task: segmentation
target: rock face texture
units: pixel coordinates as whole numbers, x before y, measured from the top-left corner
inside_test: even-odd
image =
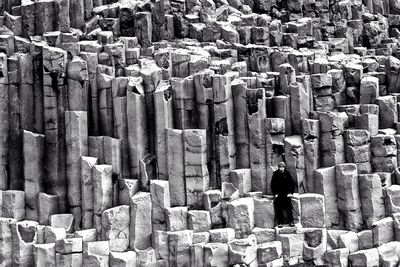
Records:
[[[295,1],[227,0],[0,0],[0,266],[282,266],[398,266],[400,260],[400,0],[351,1],[343,0]],[[280,161],[285,162],[295,185],[295,193],[290,196],[295,226],[276,227],[274,199],[269,185]]]

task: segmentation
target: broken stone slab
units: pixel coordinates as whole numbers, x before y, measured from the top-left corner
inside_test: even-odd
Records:
[[[327,248],[327,233],[326,229],[322,228],[303,228],[304,236],[304,241],[303,256],[305,261],[313,261],[313,263],[317,265],[321,265],[324,263],[323,258]]]
[[[282,255],[282,243],[279,241],[270,241],[272,242],[267,242],[259,244],[257,250],[257,256],[258,264],[268,266],[270,264],[273,266],[275,265],[270,263],[273,263],[272,262],[280,259]]]
[[[348,125],[348,119],[349,121],[348,115],[344,112],[319,112],[320,128],[321,133],[330,132],[342,133]]]
[[[156,266],[157,261],[155,253],[155,250],[152,248],[150,247],[144,250],[136,249],[137,259],[136,263],[137,262],[136,266],[141,267],[152,266]]]
[[[372,157],[371,159],[371,163],[372,171],[375,172],[385,172],[392,173],[397,167],[397,157],[395,156],[391,156],[389,157]]]
[[[112,175],[116,177],[120,177],[121,176],[122,164],[121,143],[122,144],[120,139],[112,138],[108,136],[104,136],[103,140],[104,160],[104,164],[107,164],[112,166]]]
[[[135,195],[139,190],[139,181],[136,179],[119,179],[118,182],[119,186],[118,199],[118,204],[121,205],[129,205],[131,197]]]
[[[350,231],[346,233],[340,235],[338,239],[338,244],[339,248],[348,248],[350,253],[354,252],[359,250],[359,241],[357,233]]]
[[[336,187],[336,178],[335,167],[327,167],[325,168],[320,168],[315,170],[314,177],[315,182],[314,183],[315,192],[319,194],[324,195],[325,211],[326,212],[325,221],[326,227],[333,227],[339,225],[339,215],[337,203],[338,203]]]
[[[75,267],[82,266],[82,253],[77,253],[67,254],[57,253],[56,251],[56,266],[71,266]]]
[[[13,218],[19,221],[23,220],[25,217],[25,192],[23,191],[12,190],[8,190],[6,191],[2,191],[2,217],[9,218]]]
[[[174,128],[179,129],[194,129],[196,125],[196,120],[194,112],[195,108],[195,96],[194,81],[192,76],[187,77],[185,78],[171,78],[171,86],[175,105],[174,106]]]
[[[300,83],[295,82],[289,85],[290,96],[291,108],[291,116],[292,134],[302,134],[302,120],[307,119],[310,109],[310,95],[309,97],[310,92]]]
[[[157,160],[155,156],[151,154],[147,154],[144,158],[140,159],[139,164],[139,172],[140,170],[139,179],[139,189],[144,192],[149,192],[150,190],[150,181],[153,180],[158,179],[157,172]]]
[[[378,134],[379,135],[373,136],[371,138],[371,150],[372,156],[376,157],[380,157],[397,156],[397,148],[395,136]]]
[[[23,145],[24,167],[24,176],[25,184],[24,182],[25,193],[26,219],[39,221],[39,217],[38,194],[43,191],[44,173],[43,165],[44,153],[44,135],[38,134],[33,133],[28,131],[24,131],[23,138]]]
[[[379,256],[378,249],[376,248],[372,248],[370,249],[357,251],[357,252],[350,253],[348,257],[349,264],[352,266],[367,266],[365,267],[379,266]]]
[[[324,256],[325,260],[325,264],[330,267],[337,266],[343,267],[348,266],[348,261],[349,249],[347,248],[340,248],[342,249],[337,249],[331,250],[326,252]]]
[[[379,259],[380,265],[383,266],[394,266],[398,264],[399,260],[398,255],[399,251],[399,247],[397,242],[389,242],[378,247]]]
[[[93,157],[89,157],[81,156],[81,174],[82,196],[82,228],[85,229],[93,227],[93,218],[94,214],[93,207],[93,178],[92,174],[94,165],[97,165],[98,159]]]
[[[235,238],[235,230],[231,228],[221,228],[219,229],[213,229],[209,230],[210,236],[210,242],[215,243],[226,243],[230,241]]]
[[[338,196],[338,209],[346,229],[353,230],[361,229],[362,225],[361,203],[359,194],[359,190],[357,168],[356,164],[349,163],[344,164],[338,164],[335,169],[336,175],[336,181]]]
[[[190,251],[190,255],[191,259],[190,260],[191,266],[198,267],[203,267],[204,265],[204,247],[206,243],[204,242],[200,243],[195,243],[191,246]]]
[[[122,205],[105,210],[102,214],[102,224],[101,222],[102,229],[101,236],[101,240],[109,240],[109,246],[111,251],[124,252],[129,246],[129,237],[130,211],[130,207],[126,205]]]
[[[46,244],[50,243],[54,243],[58,240],[61,240],[66,238],[67,237],[67,233],[65,229],[66,228],[59,228],[48,226],[44,226],[42,229],[38,227],[38,235],[37,242],[40,243]]]
[[[12,264],[16,266],[34,266],[34,245],[37,241],[37,229],[38,223],[33,221],[22,221],[20,222],[14,222],[10,224],[11,228],[12,244]]]
[[[248,266],[258,266],[257,259],[257,244],[256,239],[254,235],[250,235],[246,238],[242,239],[235,239],[229,242],[228,241],[229,261],[229,265],[241,264],[245,264]]]
[[[246,193],[250,192],[251,190],[251,169],[235,169],[230,172],[230,177],[229,181],[239,190],[239,196],[241,197]]]
[[[12,239],[11,224],[18,222],[14,219],[6,218],[0,218],[0,244],[2,248],[0,252],[0,261],[6,266],[12,266],[12,258],[13,260],[12,251],[13,248],[12,243]]]
[[[82,238],[82,242],[90,242],[97,241],[97,232],[95,228],[91,228],[93,229],[88,229],[77,231],[74,232],[73,237],[76,238]]]
[[[376,99],[376,103],[379,107],[379,128],[382,129],[388,128],[392,128],[394,127],[394,123],[398,121],[398,115],[396,101],[396,97],[394,96],[381,96]]]
[[[208,232],[202,232],[198,233],[193,233],[193,244],[204,243],[208,243],[210,240],[210,233]]]
[[[190,265],[191,260],[190,255],[190,248],[192,244],[193,240],[193,231],[189,230],[185,230],[181,231],[177,231],[168,233],[169,245],[169,262],[170,266],[183,266]]]
[[[239,198],[240,197],[239,192],[239,191],[232,183],[228,182],[222,182],[221,186],[222,198],[225,200],[231,201]]]
[[[285,120],[285,132],[287,136],[291,135],[292,131],[291,121],[290,114],[291,114],[290,107],[290,96],[286,96],[280,95],[278,96],[274,96],[272,99],[272,110],[274,111],[273,116],[277,118],[281,118]]]
[[[58,196],[53,195],[49,195],[45,193],[42,192],[38,194],[38,209],[39,217],[38,221],[40,225],[48,225],[50,216],[59,213],[59,209]]]
[[[387,243],[391,241],[394,241],[395,238],[393,226],[393,218],[391,217],[387,217],[385,218],[380,220],[372,224],[372,228],[373,240],[374,246],[379,246],[383,244]]]
[[[109,259],[110,249],[109,242],[107,241],[97,241],[95,242],[87,242],[83,244],[83,262],[82,260],[83,265],[92,266],[108,266],[109,264]]]
[[[159,226],[155,228],[161,228],[158,230],[166,230],[166,224],[165,226],[166,221],[164,209],[170,207],[170,200],[169,181],[151,180],[150,183],[150,189],[152,204],[152,217],[153,225],[158,224]]]
[[[136,265],[136,253],[135,251],[119,252],[112,252],[111,250],[110,255],[110,257],[109,262],[110,266],[119,266],[123,267],[134,266]]]
[[[263,244],[261,243],[271,242],[275,240],[276,240],[276,234],[275,229],[271,228],[264,228],[254,227],[252,231],[252,233],[256,236],[257,244]]]
[[[169,241],[168,237],[170,232],[157,230],[153,231],[152,238],[152,246],[155,250],[156,255],[157,259],[163,259],[168,260],[169,256],[169,251],[168,247]]]
[[[235,229],[235,238],[244,238],[250,234],[254,226],[254,203],[253,198],[241,198],[236,200],[231,201],[228,205],[228,218],[229,218],[227,223],[228,227]]]
[[[277,234],[277,241],[280,241],[282,244],[282,252],[284,260],[290,260],[288,259],[299,257],[303,255],[303,250],[304,234],[302,233],[300,234]]]
[[[220,266],[228,266],[229,264],[228,260],[229,262],[228,244],[224,243],[206,243],[204,247],[204,264],[207,266],[211,266],[215,267]]]
[[[321,228],[325,226],[325,209],[324,196],[318,194],[309,193],[300,195],[301,215],[301,225],[306,228]]]
[[[184,153],[183,132],[182,130],[170,129],[166,129],[167,150],[168,168],[168,173],[170,190],[171,206],[186,206],[186,193],[184,175],[185,175],[184,164]]]
[[[398,199],[398,197],[400,193],[400,186],[398,185],[393,185],[389,187],[388,187],[386,191],[385,200],[385,205],[387,209],[387,214],[395,213],[400,212],[400,199]]]
[[[359,250],[369,249],[373,247],[373,237],[372,230],[364,230],[357,233],[358,239],[358,246]]]
[[[376,100],[377,97],[379,97],[379,80],[377,77],[369,76],[365,76],[361,79],[360,90],[360,104],[374,104]]]
[[[152,229],[151,212],[152,208],[151,197],[150,193],[142,192],[138,192],[131,198],[130,209],[130,226],[129,230],[130,238],[130,249],[138,249],[143,250],[149,248],[151,245],[151,237]]]
[[[56,258],[55,247],[55,243],[51,243],[47,244],[34,244],[34,252],[35,266],[56,266]]]
[[[210,213],[209,211],[195,210],[190,210],[192,211],[188,211],[188,229],[193,230],[193,232],[202,232],[207,231],[211,229],[211,220]]]
[[[359,190],[362,210],[362,214],[364,221],[369,229],[371,228],[373,223],[385,217],[385,212],[384,199],[382,191],[382,185],[380,177],[376,174],[364,174],[358,176],[359,184]]]
[[[65,229],[67,233],[72,233],[74,230],[74,218],[73,214],[53,214],[55,215],[51,215],[49,219],[50,221],[50,226],[52,227],[59,228],[63,228]]]
[[[173,207],[169,208],[165,208],[165,215],[167,227],[167,231],[180,231],[188,229],[188,208],[186,207]]]
[[[99,236],[101,232],[101,218],[102,214],[106,209],[111,208],[112,204],[112,193],[113,189],[112,182],[112,165],[94,165],[92,174],[93,178],[93,188],[94,196],[93,207],[94,213],[93,224],[97,230]]]
[[[254,198],[254,225],[255,227],[266,228],[273,228],[275,225],[275,211],[273,203],[273,199],[267,198]]]

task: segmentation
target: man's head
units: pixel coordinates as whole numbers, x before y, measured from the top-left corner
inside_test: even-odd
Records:
[[[280,162],[278,165],[278,170],[282,172],[284,172],[285,168],[285,166],[286,166],[284,162]]]

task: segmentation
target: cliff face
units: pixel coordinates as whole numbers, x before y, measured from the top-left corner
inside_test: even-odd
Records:
[[[396,0],[353,1],[175,0],[136,1],[128,0],[0,0],[0,207],[0,266],[9,266],[362,266],[396,266],[400,260],[400,131],[398,109],[400,90],[400,3]],[[274,200],[270,187],[272,175],[283,160],[294,181],[296,193],[291,196],[295,226],[276,227]]]

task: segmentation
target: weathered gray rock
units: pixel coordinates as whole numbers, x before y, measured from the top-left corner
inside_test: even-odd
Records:
[[[245,264],[248,266],[258,266],[257,259],[257,244],[256,239],[254,235],[250,235],[246,238],[242,239],[234,239],[228,243],[229,257],[229,265],[241,264]]]
[[[229,265],[228,258],[229,260],[228,245],[224,243],[207,243],[204,247],[204,264],[207,266],[211,266],[215,267],[220,266],[227,266]]]
[[[245,237],[250,234],[254,226],[254,203],[253,198],[241,198],[228,203],[228,220],[227,225],[235,230],[235,234],[236,238],[241,238]]]
[[[307,194],[300,194],[301,216],[301,223],[303,227],[316,228],[321,228],[325,226],[325,208],[324,197],[323,195],[307,193]]]
[[[109,264],[110,245],[108,241],[97,241],[93,242],[87,242],[83,244],[83,260],[82,262],[84,266],[108,266]]]
[[[380,178],[377,174],[364,174],[358,176],[359,182],[359,188],[363,218],[369,229],[370,229],[373,223],[380,220],[384,218],[385,214],[384,200],[382,192],[382,186]]]
[[[128,248],[129,244],[129,239],[130,209],[128,205],[122,205],[105,210],[102,214],[102,219],[101,223],[102,229],[101,236],[101,240],[109,240],[109,245],[110,251],[123,252]]]
[[[373,222],[372,228],[373,240],[374,246],[379,246],[381,245],[395,240],[395,238],[393,226],[393,218],[391,217],[387,217],[385,218],[380,220],[374,223]]]
[[[273,203],[273,200],[269,198],[254,198],[254,225],[255,227],[266,228],[273,228],[275,225],[275,211]]]
[[[185,230],[181,231],[177,231],[168,233],[169,244],[169,262],[170,266],[185,266],[190,265],[191,260],[190,255],[190,248],[192,244],[193,240],[193,231],[189,230]]]
[[[370,248],[372,249],[362,250],[349,254],[348,258],[349,262],[352,266],[368,266],[366,267],[373,266],[379,266],[379,254],[377,249],[375,248]]]
[[[130,249],[134,249],[145,250],[151,246],[151,241],[152,225],[151,214],[152,206],[150,193],[142,192],[138,192],[131,198],[130,209],[130,226],[129,230],[130,238],[129,236],[130,244]]]
[[[315,192],[319,194],[324,195],[325,209],[326,214],[325,218],[326,222],[326,227],[333,227],[339,225],[339,218],[337,193],[336,184],[336,178],[335,167],[327,167],[325,168],[320,168],[315,171],[314,178],[315,182],[314,184]]]
[[[164,210],[170,206],[170,200],[169,181],[151,180],[150,183],[150,191],[152,203],[152,217],[153,225],[156,229],[163,230],[167,229],[165,224],[166,220]]]
[[[37,229],[38,223],[33,221],[22,221],[20,222],[15,222],[11,223],[12,249],[12,265],[19,266],[34,266],[34,245],[37,241]]]

